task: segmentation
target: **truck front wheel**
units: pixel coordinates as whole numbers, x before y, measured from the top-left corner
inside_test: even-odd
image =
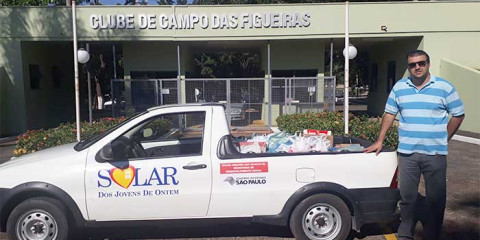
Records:
[[[69,232],[65,208],[61,202],[55,199],[49,198],[39,197],[25,200],[17,206],[14,209],[9,216],[7,222],[7,235],[10,240],[67,240]]]
[[[351,231],[351,216],[348,208],[342,199],[334,195],[328,194],[316,194],[305,199],[298,204],[294,210],[290,218],[290,228],[296,239],[307,240],[307,239],[318,240],[344,240],[348,238]]]

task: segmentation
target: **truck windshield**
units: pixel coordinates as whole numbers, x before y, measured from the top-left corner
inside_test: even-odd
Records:
[[[129,118],[115,126],[100,134],[91,138],[78,142],[73,148],[77,151],[81,151],[89,147],[93,144],[100,140],[104,137],[112,132],[117,129],[140,116],[145,114],[148,113],[148,109],[147,111],[142,112]]]

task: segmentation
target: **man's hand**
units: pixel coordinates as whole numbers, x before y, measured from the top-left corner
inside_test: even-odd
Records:
[[[453,116],[452,116],[449,121],[447,126],[448,136],[448,140],[449,142],[455,133],[456,133],[464,119],[465,116],[463,115],[455,117]]]
[[[376,156],[377,155],[381,152],[383,145],[384,144],[380,141],[376,141],[376,142],[372,144],[372,145],[367,148],[366,148],[362,151],[365,153],[376,152]]]
[[[366,148],[362,151],[365,153],[376,152],[376,156],[377,155],[381,152],[383,146],[383,142],[385,138],[387,132],[393,123],[395,118],[395,114],[388,113],[386,112],[383,117],[382,120],[381,128],[377,141],[367,148]]]

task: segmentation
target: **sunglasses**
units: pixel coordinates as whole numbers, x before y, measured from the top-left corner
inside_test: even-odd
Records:
[[[425,67],[427,63],[426,61],[417,61],[419,62],[408,63],[408,67],[411,68],[415,68],[418,63],[419,67]]]

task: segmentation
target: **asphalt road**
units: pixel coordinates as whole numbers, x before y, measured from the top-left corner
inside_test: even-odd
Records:
[[[441,240],[480,240],[480,145],[473,144],[456,141],[451,141],[449,149],[447,179],[447,206]],[[97,235],[96,239],[138,239],[142,238],[153,239],[176,239],[189,240],[193,238],[199,238],[211,240],[284,240],[292,237],[287,228],[282,228],[251,224],[223,224],[214,226],[190,227],[161,229],[143,228],[139,231],[135,231],[131,228],[126,227],[111,229],[100,229],[93,232]],[[387,235],[393,230],[382,226],[371,225],[361,229],[371,236],[360,238],[367,240],[386,240],[396,239],[394,235]],[[9,152],[14,148],[0,146],[0,162],[8,160]],[[416,229],[416,239],[421,239],[422,228],[420,222]],[[0,239],[6,239],[5,234],[0,233]],[[424,193],[423,183],[421,183],[420,192]]]

